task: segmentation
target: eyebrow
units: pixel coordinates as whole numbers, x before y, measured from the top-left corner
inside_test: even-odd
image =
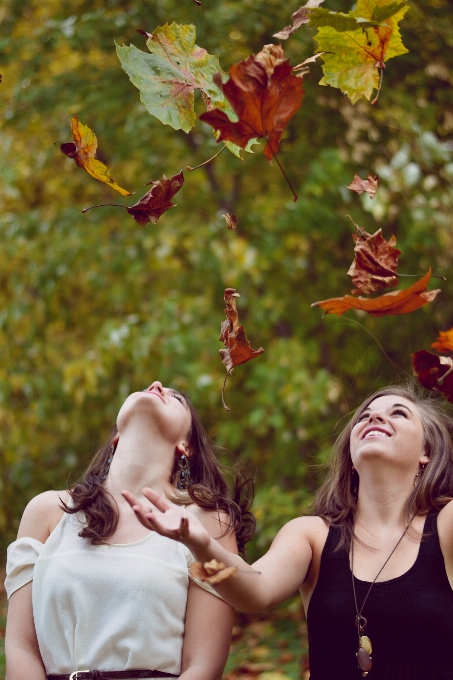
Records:
[[[412,415],[412,412],[410,408],[403,404],[398,403],[394,403],[391,407],[392,408],[398,407],[402,407],[409,411]],[[370,406],[368,406],[362,410],[360,414],[361,415],[367,411],[370,410]]]

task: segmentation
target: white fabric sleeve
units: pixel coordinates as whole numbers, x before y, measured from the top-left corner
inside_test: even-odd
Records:
[[[34,565],[43,547],[42,543],[35,539],[30,537],[23,537],[10,544],[7,550],[7,557],[5,587],[8,600],[14,592],[29,582],[33,580]]]
[[[189,571],[189,577],[191,581],[192,581],[209,593],[223,600],[223,599],[209,583],[193,577],[191,575]],[[189,568],[196,561],[192,553],[184,546],[186,553],[187,567]]]

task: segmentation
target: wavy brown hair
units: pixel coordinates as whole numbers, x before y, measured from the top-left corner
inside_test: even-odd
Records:
[[[240,553],[245,555],[245,544],[254,537],[256,522],[250,509],[253,501],[253,480],[245,475],[241,469],[236,466],[234,471],[232,488],[227,484],[224,473],[230,470],[219,463],[214,452],[214,446],[208,437],[194,407],[187,396],[183,394],[191,415],[191,427],[188,438],[188,444],[190,451],[190,475],[191,481],[186,492],[175,490],[169,500],[179,504],[193,503],[207,510],[227,513],[228,518],[223,535],[234,530]],[[90,539],[92,544],[101,544],[113,534],[117,526],[119,517],[117,504],[105,488],[102,481],[110,454],[111,447],[117,433],[116,425],[104,444],[95,454],[87,469],[78,481],[69,490],[72,502],[70,506],[62,501],[63,509],[68,513],[84,512],[85,522],[79,536]],[[170,480],[175,484],[178,470],[178,462],[176,457]]]
[[[453,449],[452,440],[453,422],[451,417],[437,399],[425,396],[412,385],[404,386],[394,385],[379,390],[366,399],[359,407],[352,418],[339,435],[334,445],[332,459],[328,466],[328,474],[324,483],[318,491],[313,504],[313,513],[323,518],[328,523],[340,527],[341,537],[337,549],[349,549],[354,533],[354,525],[359,479],[357,472],[352,473],[352,465],[350,449],[350,436],[363,411],[378,397],[393,395],[407,399],[416,405],[420,410],[424,433],[424,449],[430,461],[420,476],[417,484],[411,491],[404,508],[404,518],[407,523],[416,512],[425,515],[431,510],[439,510],[453,499]]]

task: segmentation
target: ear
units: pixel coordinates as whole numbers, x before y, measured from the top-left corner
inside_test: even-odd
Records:
[[[176,448],[177,453],[181,455],[185,455],[190,458],[191,453],[189,447],[183,440],[177,444],[175,448]]]
[[[118,444],[119,438],[119,434],[116,434],[116,435],[113,440],[112,443],[116,446]]]
[[[420,465],[426,465],[428,464],[430,460],[428,456],[425,454],[420,457],[419,462]]]

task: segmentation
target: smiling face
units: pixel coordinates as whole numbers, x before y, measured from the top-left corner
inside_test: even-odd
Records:
[[[360,474],[360,470],[367,460],[386,460],[400,467],[417,473],[420,464],[427,464],[429,460],[424,451],[424,436],[423,425],[420,410],[413,402],[403,397],[392,395],[386,395],[377,398],[361,411],[358,417],[358,421],[352,429],[350,437],[350,447],[352,462]]]
[[[182,443],[186,443],[191,429],[191,414],[187,403],[183,396],[175,389],[163,387],[159,381],[154,381],[149,387],[142,391],[133,393],[126,399],[118,414],[117,423],[119,433],[131,424],[136,422],[138,426],[148,428],[161,437],[168,440],[172,445],[182,447]]]

